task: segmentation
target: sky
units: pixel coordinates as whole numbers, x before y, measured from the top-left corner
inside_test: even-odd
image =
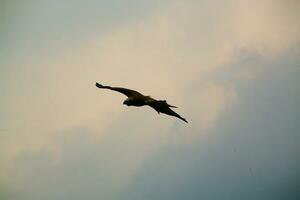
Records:
[[[0,200],[79,200],[83,199],[128,200],[197,200],[201,199],[208,200],[253,200],[300,199],[300,174],[299,140],[300,118],[300,2],[296,0],[188,0],[184,1],[174,0],[99,0],[29,1],[2,0],[0,6]],[[179,106],[175,111],[188,120],[188,124],[167,115],[158,114],[149,107],[135,108],[122,105],[125,96],[109,91],[100,90],[94,86],[96,81],[105,85],[125,87],[137,90],[156,99],[165,99],[172,105]]]

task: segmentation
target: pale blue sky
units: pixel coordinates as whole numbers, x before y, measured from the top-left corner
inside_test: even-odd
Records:
[[[300,5],[297,1],[275,0],[235,1],[231,0],[213,1],[179,1],[175,0],[155,1],[122,0],[110,1],[1,1],[0,10],[0,120],[0,200],[74,200],[78,199],[139,200],[165,200],[187,199],[191,200],[246,199],[299,199],[300,173],[299,145],[300,93],[300,36],[299,31]],[[119,94],[97,89],[94,85],[95,81],[110,85],[128,87],[159,99],[167,99],[169,103],[179,107],[176,111],[189,120],[189,124],[182,123],[178,119],[158,114],[149,108],[129,108],[121,105],[125,97]]]

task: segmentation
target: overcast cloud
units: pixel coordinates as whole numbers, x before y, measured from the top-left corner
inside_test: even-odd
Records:
[[[2,1],[0,7],[0,89],[0,199],[27,200],[126,199],[130,200],[205,199],[299,199],[300,173],[299,145],[300,93],[300,3],[294,0],[208,1],[139,1],[135,0],[119,1],[31,1],[17,1]],[[170,104],[178,106],[177,112],[188,119],[189,125],[167,115],[159,115],[149,108],[129,108],[122,105],[125,96],[112,92],[99,90],[94,85],[95,81],[110,85],[132,88],[158,99],[167,99]]]

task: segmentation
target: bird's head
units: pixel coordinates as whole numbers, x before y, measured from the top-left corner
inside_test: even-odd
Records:
[[[122,103],[125,105],[130,106],[131,104],[130,105],[130,101],[131,100],[127,99]]]

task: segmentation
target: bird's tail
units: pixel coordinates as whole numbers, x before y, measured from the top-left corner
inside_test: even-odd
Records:
[[[177,108],[179,107],[173,106],[168,104],[168,106],[173,108]]]
[[[168,107],[174,108],[178,108],[178,107],[171,105],[170,105],[165,101],[167,100],[163,100],[163,102],[167,104]]]

